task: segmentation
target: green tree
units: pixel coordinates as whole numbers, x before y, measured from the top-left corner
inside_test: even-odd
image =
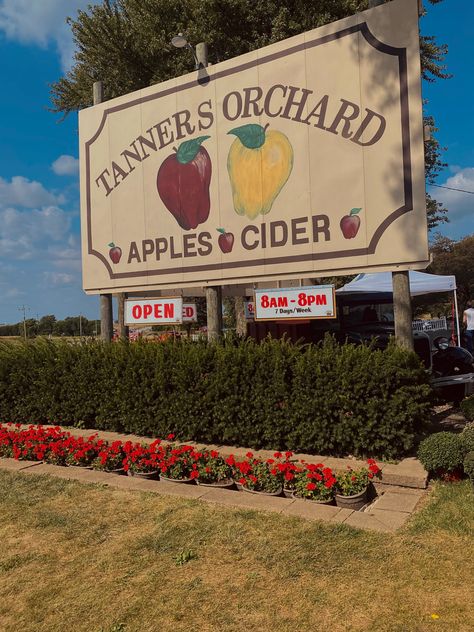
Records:
[[[471,298],[474,298],[474,272],[473,268],[474,254],[474,234],[466,237],[458,241],[454,240],[437,233],[431,245],[431,250],[433,257],[433,262],[427,271],[437,274],[444,274],[455,275],[458,291],[459,308],[461,312],[465,309],[467,301]]]
[[[209,48],[209,62],[216,63],[348,16],[367,8],[369,0],[319,0],[315,3],[304,0],[103,0],[100,4],[92,5],[68,20],[76,46],[75,61],[70,71],[51,85],[52,111],[65,114],[92,105],[92,84],[99,79],[104,82],[106,99],[113,98],[189,72],[193,64],[191,53],[188,49],[178,51],[170,45],[171,38],[179,32],[185,32],[191,42],[207,41]],[[448,47],[438,44],[433,36],[422,36],[420,40],[423,79],[430,81],[448,77],[444,63]],[[427,179],[431,183],[443,166],[440,144],[434,139],[426,145]],[[447,220],[446,209],[435,200],[427,196],[427,212],[430,229]],[[426,123],[434,127],[433,117],[427,117]],[[433,5],[443,0],[428,0]]]
[[[55,322],[56,324],[56,317],[53,315],[45,315],[39,320],[38,329],[38,333],[44,335],[49,335],[53,333]]]

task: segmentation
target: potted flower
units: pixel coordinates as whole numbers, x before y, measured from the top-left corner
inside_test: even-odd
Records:
[[[126,456],[121,441],[116,441],[109,445],[103,444],[100,449],[96,458],[92,463],[92,469],[102,471],[118,474],[124,474],[125,472],[123,465],[124,460]]]
[[[198,477],[195,479],[198,485],[223,488],[230,488],[234,486],[234,482],[232,477],[233,473],[231,465],[215,451],[211,450],[200,453],[196,452],[194,456],[197,464]]]
[[[81,437],[76,438],[73,442],[70,443],[69,449],[69,453],[66,458],[66,465],[81,467],[90,469],[94,460],[97,456],[98,452],[97,439],[97,435],[93,435],[85,440]]]
[[[160,464],[160,479],[163,481],[181,483],[190,483],[197,479],[199,475],[193,447],[184,445],[180,446],[168,445]]]
[[[293,497],[312,501],[317,503],[331,505],[334,501],[336,479],[331,469],[320,463],[318,464],[308,464],[301,470],[297,473]]]
[[[273,455],[277,461],[275,466],[278,470],[282,480],[283,488],[283,495],[288,498],[292,498],[295,491],[297,473],[301,471],[301,466],[296,465],[297,461],[291,458],[293,454],[290,450],[284,453],[285,459],[282,461],[283,456],[281,452],[277,452]],[[267,463],[271,462],[267,459]]]
[[[151,446],[140,444],[131,444],[131,442],[126,442],[124,449],[126,456],[123,463],[128,476],[134,476],[145,479],[153,479],[158,477],[159,473],[160,463],[163,456],[161,450],[155,450],[157,443],[156,441]]]
[[[372,458],[367,461],[369,467],[363,467],[355,470],[348,466],[347,470],[336,475],[337,484],[336,503],[338,507],[359,510],[367,503],[369,481],[379,475],[381,470]]]
[[[66,460],[68,455],[68,451],[67,447],[62,439],[58,439],[58,440],[50,442],[44,454],[44,459],[43,460],[50,464],[63,466],[66,465]]]
[[[278,469],[274,464],[254,458],[252,453],[248,452],[246,456],[246,460],[235,464],[241,476],[238,481],[242,486],[243,490],[250,493],[256,493],[274,496],[279,496],[282,492],[282,485],[281,476]]]

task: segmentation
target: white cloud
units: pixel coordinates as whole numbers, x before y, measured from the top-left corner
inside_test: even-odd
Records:
[[[468,193],[437,187],[430,187],[429,191],[430,195],[443,204],[448,210],[448,215],[450,222],[442,227],[442,232],[454,238],[462,237],[474,233],[474,196]],[[441,183],[443,186],[474,192],[474,167],[457,168],[457,171],[444,182]]]
[[[70,155],[60,155],[52,164],[52,169],[54,173],[61,176],[66,175],[77,175],[79,170],[79,160]]]
[[[24,177],[20,176],[14,176],[10,182],[0,177],[0,206],[18,206],[28,208],[32,208],[50,205],[56,205],[64,202],[64,196],[60,195],[56,195],[45,189],[41,183],[35,181],[31,181]]]
[[[14,208],[0,209],[0,251],[2,258],[24,260],[35,258],[44,258],[48,252],[48,248],[51,241],[56,242],[67,241],[71,223],[71,219],[65,211],[55,206],[50,206],[40,209],[35,209],[27,211],[20,211]]]
[[[76,280],[76,277],[74,275],[66,273],[48,271],[43,273],[43,279],[46,285],[51,285],[55,287],[73,284]]]
[[[75,17],[78,9],[85,9],[91,0],[38,0],[1,0],[0,9],[0,29],[9,39],[26,44],[34,44],[44,48],[53,42],[59,51],[62,65],[64,70],[68,70],[72,63],[74,49],[70,29],[66,22],[68,16]]]

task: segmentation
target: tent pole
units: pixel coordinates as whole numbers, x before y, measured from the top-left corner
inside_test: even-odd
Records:
[[[456,317],[457,338],[457,347],[461,347],[460,329],[459,318],[458,306],[457,297],[457,289],[454,289],[454,297]]]

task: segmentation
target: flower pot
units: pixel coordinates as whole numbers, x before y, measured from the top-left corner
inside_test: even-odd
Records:
[[[294,496],[294,489],[288,488],[283,487],[283,494],[285,498],[293,498]]]
[[[210,487],[217,488],[226,488],[226,489],[235,487],[234,486],[234,481],[231,479],[224,479],[219,481],[213,482],[209,482],[207,483],[201,482],[197,479],[196,478],[196,483],[200,486]]]
[[[334,498],[329,499],[325,500],[320,500],[312,498],[305,498],[301,496],[298,496],[294,491],[291,497],[295,499],[302,500],[317,504],[324,505],[334,505]]]
[[[158,477],[159,473],[158,471],[144,472],[133,472],[129,470],[128,469],[127,474],[128,476],[149,480],[156,480]]]
[[[282,492],[283,488],[281,486],[277,491],[273,492],[269,492],[263,491],[252,490],[246,487],[243,487],[243,490],[248,493],[263,495],[268,496],[280,496]]]
[[[235,480],[234,481],[235,486],[239,492],[244,490],[244,486],[239,482]]]
[[[168,477],[162,474],[160,474],[160,480],[165,482],[178,483],[191,483],[195,480],[191,478],[185,478],[177,479]]]
[[[367,493],[368,489],[366,488],[362,491],[357,494],[345,496],[338,494],[337,493],[335,497],[336,501],[336,505],[341,508],[346,508],[355,511],[361,510],[366,503],[367,505]]]
[[[123,467],[119,468],[113,469],[104,469],[105,472],[108,473],[119,475],[125,475],[125,471]]]

